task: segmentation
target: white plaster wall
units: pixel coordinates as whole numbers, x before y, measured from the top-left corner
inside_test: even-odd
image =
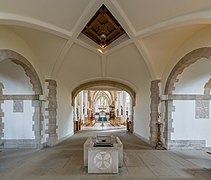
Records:
[[[0,29],[0,40],[1,38],[0,45],[0,49],[7,49],[12,50],[24,56],[32,65],[35,69],[37,73],[40,78],[42,84],[44,85],[44,74],[41,72],[42,62],[38,61],[38,59],[32,49],[28,45],[19,35],[15,33],[6,26],[1,26]]]
[[[171,71],[179,60],[181,60],[185,55],[194,50],[199,48],[206,47],[211,47],[211,39],[210,35],[211,27],[209,26],[207,26],[207,27],[201,30],[194,34],[187,40],[176,49],[175,50],[173,55],[172,53],[172,58],[169,59],[169,62],[165,69],[163,73],[162,80],[162,91],[164,91],[167,79]]]
[[[50,77],[59,55],[61,53],[62,49],[67,41],[67,40],[53,34],[48,33],[44,31],[40,31],[36,29],[29,28],[20,26],[13,26],[9,28],[22,38],[25,42],[30,48],[36,56],[36,63],[39,62],[38,64],[41,64],[39,71],[43,72],[47,80],[48,79],[51,78]]]
[[[195,116],[195,101],[191,100],[176,100],[178,101],[173,101],[173,105],[175,106],[175,112],[172,112],[174,133],[170,134],[172,135],[172,140],[206,140],[206,145],[207,147],[211,147],[211,135],[210,130],[211,124],[211,108],[209,114],[210,114],[210,118],[208,119],[196,119]]]
[[[29,94],[27,95],[34,94],[34,93],[32,89],[32,85],[30,82],[30,80],[26,75],[22,67],[16,64],[9,60],[5,60],[5,61],[0,62],[0,82],[2,82],[4,86],[3,93],[4,95],[8,94],[12,95],[19,94]]]
[[[172,134],[172,140],[206,140],[206,145],[211,147],[211,136],[210,132],[211,122],[211,114],[209,119],[195,119],[195,100],[177,100],[172,102],[175,107],[175,112],[172,113],[173,121],[173,125],[174,131]],[[211,71],[211,62],[204,57],[184,70],[182,74],[178,76],[179,82],[175,84],[175,91],[172,93],[179,94],[204,94],[204,86],[208,81],[210,77]],[[211,108],[209,112],[211,113]]]
[[[57,102],[58,106],[57,113],[57,123],[58,127],[57,131],[58,135],[58,139],[60,140],[68,136],[73,135],[73,116],[72,118],[73,112],[73,108],[71,104],[71,93],[67,88],[67,87],[62,84],[58,79],[57,81]]]
[[[73,44],[63,61],[57,77],[59,78],[61,82],[71,90],[72,90],[77,86],[85,82],[90,79],[94,80],[93,79],[101,77],[101,58],[100,56],[85,48],[79,45],[75,44]]]
[[[34,110],[31,100],[24,101],[24,112],[13,112],[13,101],[11,100],[5,100],[2,106],[3,106],[3,111],[5,116],[3,117],[4,127],[4,139],[33,139],[35,138],[34,133],[32,130],[32,125],[33,123],[32,118]],[[5,60],[5,61],[0,62],[0,82],[2,82],[4,86],[3,93],[5,95],[12,95],[19,94],[17,95],[26,94],[34,94],[30,80],[26,75],[22,67],[16,64],[9,60]]]
[[[147,140],[149,140],[150,134],[150,130],[149,126],[150,122],[150,85],[149,85],[150,83],[149,82],[147,83],[137,92],[136,97],[136,105],[134,109],[134,133],[137,134]]]
[[[115,51],[104,58],[100,59],[100,56],[97,55],[90,51],[84,50],[84,48],[78,45],[74,45],[70,50],[70,51],[65,58],[58,75],[58,91],[57,95],[58,101],[58,132],[59,138],[65,137],[67,135],[73,133],[72,116],[72,108],[70,104],[71,102],[71,91],[77,86],[85,82],[96,80],[111,80],[119,82],[127,85],[134,89],[137,94],[137,98],[136,103],[134,121],[134,132],[140,136],[149,139],[150,133],[149,122],[150,124],[150,85],[151,79],[150,74],[144,60],[137,49],[133,44],[131,44],[119,50]],[[101,62],[105,63],[103,66]]]
[[[3,89],[3,93],[6,94],[34,94],[29,78],[26,76],[24,71],[22,67],[8,61],[9,60],[5,60],[1,62],[0,63],[0,81],[3,82],[5,89]],[[44,84],[44,75],[42,71],[42,61],[39,61],[32,48],[25,41],[25,40],[16,33],[9,28],[9,26],[1,26],[0,29],[0,49],[8,49],[16,52],[20,54],[26,58],[32,65],[36,71],[39,77],[42,84]],[[17,134],[24,128],[18,126],[14,128],[16,124],[12,124],[13,128],[19,131],[18,132],[18,133],[11,131],[8,132],[7,136],[15,139],[20,138],[18,139],[24,138],[28,139],[30,138],[34,139],[34,135],[30,134],[32,130],[32,126],[30,126],[30,132],[27,131],[27,133],[23,135]],[[11,114],[11,118],[19,118],[19,115],[13,114]],[[5,114],[8,114],[9,110],[5,110]],[[30,119],[31,118],[33,114],[29,110],[28,113],[31,113]],[[24,114],[24,118],[29,117]],[[33,105],[30,104],[28,108],[29,108]],[[29,126],[28,124],[27,127]],[[6,128],[9,126],[5,127]]]
[[[32,122],[32,117],[34,110],[34,109],[32,106],[32,101],[30,100],[24,100],[23,112],[13,112],[13,101],[11,100],[7,100],[3,103],[2,107],[4,114],[3,120],[4,124],[4,135],[3,139],[35,139],[34,133],[32,130],[33,120]]]
[[[184,70],[182,74],[178,76],[179,82],[175,83],[175,91],[172,93],[177,94],[204,94],[204,86],[211,76],[211,61],[207,59],[203,58],[202,58]]]
[[[118,81],[122,80],[124,84],[127,84],[135,90],[136,94],[136,105],[134,109],[134,133],[142,137],[147,140],[149,140],[150,132],[150,126],[149,128],[150,120],[150,101],[151,103],[150,94],[150,85],[151,79],[150,74],[144,60],[140,55],[136,47],[132,44],[131,44],[111,54],[107,58],[107,73],[106,71],[107,76],[114,79],[118,79]]]

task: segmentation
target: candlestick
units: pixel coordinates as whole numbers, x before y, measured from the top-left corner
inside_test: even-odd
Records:
[[[102,117],[102,122],[101,126],[104,126],[104,117]]]
[[[159,120],[157,124],[156,122],[157,128],[157,137],[155,149],[162,150],[166,149],[164,148],[163,145],[161,138],[161,126],[162,124]]]

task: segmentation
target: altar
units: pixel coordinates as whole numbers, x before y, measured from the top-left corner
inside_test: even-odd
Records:
[[[98,120],[98,122],[103,122],[101,121],[107,122],[109,120],[105,117],[99,117]]]
[[[119,173],[118,168],[123,166],[123,145],[118,137],[110,136],[98,136],[94,137],[89,137],[84,144],[84,166],[88,167],[88,173]]]

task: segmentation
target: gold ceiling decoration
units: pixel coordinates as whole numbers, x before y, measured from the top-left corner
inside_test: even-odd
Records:
[[[126,33],[125,32],[124,30],[108,9],[107,9],[105,5],[102,5],[100,8],[91,19],[87,24],[83,30],[82,33],[98,44],[102,48],[104,49],[105,48],[114,41],[122,35]]]

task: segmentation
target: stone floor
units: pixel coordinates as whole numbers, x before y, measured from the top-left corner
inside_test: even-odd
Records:
[[[97,180],[113,180],[118,179],[125,180],[160,179],[164,179],[168,180],[173,179],[211,179],[211,155],[201,151],[179,151],[175,152],[162,150],[155,150],[151,147],[133,135],[124,131],[82,131],[56,146],[52,148],[48,148],[41,150],[2,150],[0,153],[0,179],[3,180],[52,180]],[[83,144],[88,137],[93,136],[98,134],[109,134],[118,135],[122,141],[124,146],[124,166],[119,169],[119,174],[87,174],[87,168],[83,167]]]
[[[113,126],[108,122],[104,122],[104,126],[103,127],[101,122],[97,122],[93,127],[91,126],[87,126],[83,125],[81,126],[81,130],[101,130],[99,131],[106,130],[126,130],[126,126],[122,125],[118,126]]]

